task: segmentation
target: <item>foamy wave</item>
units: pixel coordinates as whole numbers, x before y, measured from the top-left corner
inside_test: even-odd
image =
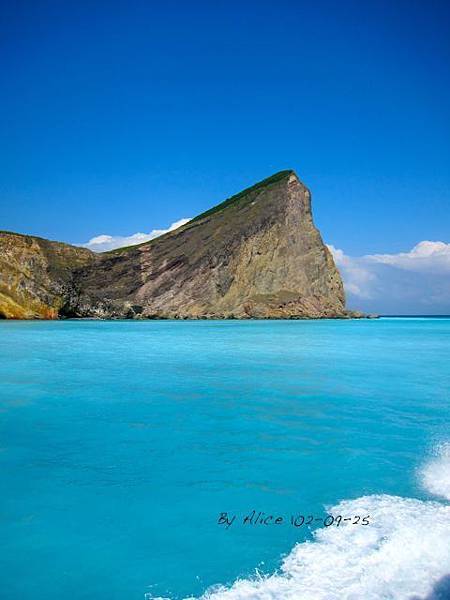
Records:
[[[450,443],[447,442],[437,447],[436,453],[436,457],[427,464],[425,466],[421,472],[422,480],[424,486],[430,493],[450,500]]]
[[[279,572],[272,575],[237,580],[231,587],[215,587],[206,592],[199,600],[450,600],[450,505],[444,502],[420,500],[387,495],[371,495],[352,500],[345,500],[327,510],[334,515],[370,515],[370,524],[366,526],[341,523],[339,527],[333,526],[316,530],[312,541],[297,544],[283,562]],[[421,471],[423,484],[429,492],[450,499],[450,443],[441,446],[436,456]]]
[[[448,600],[450,596],[450,506],[445,503],[382,495],[374,495],[343,501],[328,510],[331,514],[352,515],[370,515],[370,526],[347,524],[318,529],[314,534],[313,541],[297,544],[283,562],[279,573],[264,577],[238,580],[231,587],[212,590],[201,596],[203,600]],[[423,485],[430,493],[450,499],[450,444],[441,445],[435,457],[421,471]]]
[[[417,500],[385,495],[375,495],[342,502],[330,509],[330,513],[346,515],[368,514],[372,517],[370,526],[348,525],[318,529],[315,533],[313,541],[297,544],[282,564],[280,573],[263,578],[240,580],[230,587],[206,593],[201,600],[404,600],[437,598],[437,584],[444,585],[444,579],[450,572],[450,507],[437,502],[424,502]]]

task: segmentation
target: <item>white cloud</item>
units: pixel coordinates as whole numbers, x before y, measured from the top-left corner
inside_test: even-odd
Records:
[[[335,248],[333,245],[327,245],[332,253],[336,264],[340,271],[344,281],[346,291],[358,297],[367,298],[371,298],[371,286],[376,278],[375,274],[365,266],[364,261],[360,258],[351,257],[347,255],[340,249]]]
[[[370,255],[366,257],[369,260],[389,265],[403,269],[419,272],[446,273],[450,273],[450,244],[438,241],[421,241],[408,252],[396,254],[380,254]]]
[[[128,236],[114,236],[103,234],[93,237],[86,243],[79,245],[87,248],[95,252],[102,252],[118,248],[140,244],[160,236],[170,231],[174,230],[190,221],[190,218],[183,218],[173,223],[166,229],[155,229],[148,233],[143,233],[139,232]]]
[[[371,312],[405,314],[446,314],[450,312],[450,244],[439,241],[421,241],[409,251],[395,254],[375,254],[356,257],[348,256],[342,250],[330,245],[328,246],[342,275],[349,306]]]

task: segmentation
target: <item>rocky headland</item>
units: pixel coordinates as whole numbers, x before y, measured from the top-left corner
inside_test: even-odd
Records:
[[[313,222],[310,191],[301,182],[293,171],[282,171],[232,197],[189,221],[186,225],[146,243],[99,254],[86,249],[22,234],[0,232],[0,317],[22,319],[52,319],[73,317],[100,318],[343,318],[362,316],[346,309],[342,280],[331,255]]]

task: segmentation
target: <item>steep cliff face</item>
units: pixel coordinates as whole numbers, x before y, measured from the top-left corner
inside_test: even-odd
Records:
[[[313,223],[310,192],[292,171],[283,171],[198,216],[183,227],[145,244],[97,255],[85,250],[50,242],[49,249],[32,237],[29,244],[37,244],[35,251],[27,250],[28,266],[25,275],[27,295],[51,310],[51,314],[33,308],[41,317],[52,316],[168,318],[298,318],[348,317],[341,279],[330,254]],[[3,284],[3,294],[21,305],[17,282],[12,295]],[[15,255],[11,241],[10,251],[16,264],[23,262]],[[64,258],[55,269],[54,254]]]

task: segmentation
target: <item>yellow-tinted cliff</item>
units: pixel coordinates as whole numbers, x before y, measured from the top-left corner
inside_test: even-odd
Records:
[[[0,317],[16,319],[32,319],[36,318],[49,319],[58,318],[60,311],[64,304],[66,291],[72,280],[72,274],[74,269],[90,263],[95,259],[95,255],[87,249],[75,247],[65,244],[51,241],[36,237],[6,232],[0,232]]]

